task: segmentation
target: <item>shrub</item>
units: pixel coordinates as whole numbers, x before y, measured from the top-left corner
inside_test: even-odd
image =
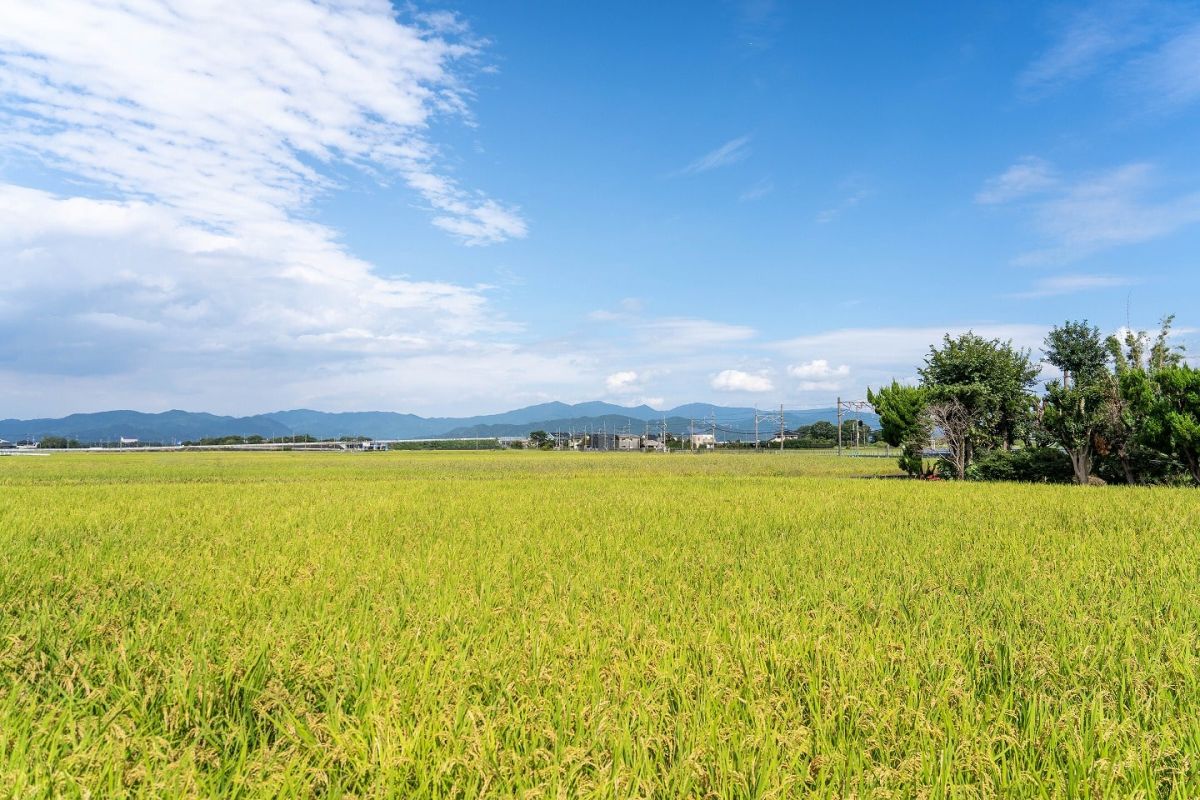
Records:
[[[972,480],[1053,483],[1071,483],[1075,476],[1069,457],[1061,449],[1049,447],[1033,447],[1011,450],[994,450],[977,459],[967,471],[967,478]]]

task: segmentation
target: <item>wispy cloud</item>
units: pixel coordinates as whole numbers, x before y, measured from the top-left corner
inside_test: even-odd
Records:
[[[918,364],[931,345],[940,341],[945,333],[955,336],[970,330],[982,336],[1013,340],[1018,346],[1034,346],[1040,343],[1045,334],[1044,326],[1025,324],[1003,324],[982,322],[974,324],[951,323],[916,327],[889,326],[869,328],[842,328],[773,342],[769,347],[792,359],[803,359],[819,353],[829,363],[847,364],[857,373],[863,369],[911,367]]]
[[[1156,50],[1133,62],[1124,80],[1126,86],[1135,90],[1140,89],[1158,101],[1157,106],[1162,109],[1169,109],[1190,104],[1200,99],[1200,22],[1182,28]]]
[[[1133,4],[1127,3],[1110,3],[1102,7],[1088,8],[1067,16],[1054,43],[1022,72],[1017,84],[1023,91],[1035,95],[1045,93],[1067,83],[1084,78],[1094,73],[1115,56],[1144,43],[1153,33],[1154,27],[1141,18]]]
[[[1136,279],[1120,276],[1075,274],[1049,277],[1037,280],[1030,290],[1010,295],[1015,298],[1026,299],[1035,299],[1074,294],[1089,291],[1132,286],[1140,282]]]
[[[695,318],[663,318],[638,324],[638,332],[641,338],[653,343],[657,347],[665,349],[684,350],[743,342],[754,338],[757,332],[751,327]]]
[[[1034,99],[1054,93],[1073,83],[1094,78],[1151,108],[1167,109],[1200,100],[1200,10],[1193,5],[1164,2],[1108,2],[1097,6],[1091,6],[1063,15],[1054,42],[1022,72],[1017,81],[1020,93]]]
[[[774,184],[772,180],[768,178],[763,178],[741,193],[738,198],[740,202],[747,202],[759,199],[768,195],[774,190]]]
[[[975,197],[976,202],[982,204],[998,204],[1041,193],[1057,185],[1058,179],[1049,163],[1040,158],[1029,156],[1021,159],[999,175],[988,180]]]
[[[996,204],[1030,199],[1027,207],[1035,231],[1047,242],[1047,246],[1022,254],[1016,261],[1023,264],[1064,263],[1115,247],[1151,241],[1200,222],[1200,192],[1167,192],[1153,165],[1146,163],[1132,163],[1074,179],[1057,177],[1049,165],[1037,159],[1023,159],[1001,175],[988,181],[977,197],[979,202]]]
[[[588,319],[598,322],[612,322],[635,319],[642,309],[644,304],[640,298],[631,297],[621,299],[616,309],[596,309],[588,312]]]
[[[677,175],[691,175],[698,174],[737,163],[748,157],[751,151],[750,146],[751,137],[747,135],[729,141],[717,148],[703,155],[676,172]]]
[[[862,176],[853,176],[842,181],[840,185],[841,197],[835,204],[819,212],[814,220],[819,224],[829,224],[874,194],[874,190]]]

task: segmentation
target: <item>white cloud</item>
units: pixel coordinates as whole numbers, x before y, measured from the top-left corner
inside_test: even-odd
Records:
[[[252,235],[242,232],[220,234],[180,221],[162,207],[133,202],[62,198],[48,193],[0,184],[0,260],[17,250],[35,253],[0,285],[0,293],[15,309],[4,322],[0,360],[29,359],[26,368],[34,372],[115,370],[124,359],[188,368],[207,358],[260,359],[265,364],[305,360],[315,368],[332,359],[460,347],[474,335],[500,333],[513,327],[488,311],[483,290],[441,282],[385,278],[374,273],[370,265],[342,252],[325,229],[310,225],[259,226]],[[87,362],[86,352],[105,352],[103,363],[88,365],[67,358],[73,350]]]
[[[1016,199],[1043,192],[1055,186],[1058,181],[1049,163],[1042,159],[1030,156],[1021,159],[1000,175],[988,180],[975,198],[976,202],[982,204],[995,204],[1008,202]]]
[[[1133,279],[1118,276],[1076,274],[1050,277],[1037,280],[1030,290],[1012,295],[1017,298],[1032,299],[1073,294],[1085,291],[1124,287],[1135,285],[1138,281]]]
[[[705,154],[681,169],[675,174],[682,175],[688,175],[697,174],[737,163],[745,159],[750,153],[749,145],[751,137],[747,135],[729,141],[717,148]]]
[[[637,390],[638,373],[635,371],[622,371],[611,374],[606,378],[605,383],[607,391],[613,394],[622,394]]]
[[[26,398],[39,414],[103,401],[141,408],[180,404],[236,411],[325,398],[332,407],[360,407],[374,377],[392,383],[391,408],[405,397],[424,408],[467,399],[488,373],[509,382],[523,375],[563,376],[569,386],[596,380],[569,356],[520,353],[501,340],[517,328],[488,306],[486,287],[387,276],[347,251],[338,231],[311,220],[310,202],[355,175],[410,186],[430,209],[434,223],[473,245],[524,235],[525,224],[516,212],[446,176],[430,132],[436,120],[455,117],[470,125],[466,79],[480,47],[456,18],[441,14],[401,22],[385,0],[279,0],[257,3],[145,0],[136,3],[47,1],[7,7],[0,31],[0,152],[13,160],[39,160],[63,175],[82,197],[0,183],[0,263],[10,264],[0,280],[0,370],[6,401]],[[70,391],[21,392],[32,376]],[[455,378],[418,371],[449,365],[464,371]]]
[[[790,365],[786,370],[791,377],[809,379],[849,376],[850,366],[843,364],[833,368],[827,359],[817,359],[797,365]]]
[[[331,167],[340,163],[361,167],[385,181],[396,176],[418,193],[435,213],[433,223],[474,245],[525,235],[525,223],[516,211],[464,188],[437,170],[438,152],[426,135],[435,116],[467,116],[466,66],[478,52],[478,43],[437,16],[401,24],[385,0],[279,0],[249,4],[226,0],[146,0],[134,3],[47,0],[10,6],[0,34],[0,148],[32,154],[57,167],[130,196],[162,204],[203,225],[219,229],[296,222],[296,215],[315,195],[336,185]]]
[[[755,393],[768,392],[773,389],[773,384],[768,376],[761,374],[753,374],[738,370],[728,369],[720,372],[711,380],[711,387],[717,391],[740,392],[751,392]]]

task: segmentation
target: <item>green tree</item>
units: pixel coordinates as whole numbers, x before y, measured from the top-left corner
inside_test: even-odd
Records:
[[[1098,380],[1106,373],[1110,352],[1098,328],[1094,326],[1089,327],[1087,320],[1073,322],[1069,321],[1052,329],[1045,339],[1043,349],[1046,361],[1060,369],[1063,373],[1062,386],[1070,386]]]
[[[71,439],[61,436],[45,436],[38,441],[38,449],[58,449],[79,448],[80,444],[77,440]]]
[[[930,403],[954,401],[961,404],[972,422],[963,457],[968,466],[975,452],[998,446],[1009,448],[1018,440],[1027,439],[1031,433],[1035,401],[1031,391],[1040,370],[1032,362],[1029,350],[1016,349],[1011,342],[984,338],[971,331],[956,338],[946,335],[940,347],[932,346],[924,364],[918,371]]]
[[[930,427],[926,413],[926,391],[918,387],[904,386],[893,380],[892,384],[875,392],[868,389],[867,398],[880,418],[881,426],[880,437],[890,446],[903,448],[898,462],[901,469],[911,475],[919,475],[923,473],[922,453],[929,441]]]
[[[822,420],[814,423],[808,427],[808,434],[812,439],[836,440],[837,432],[836,425],[828,421]]]
[[[542,430],[538,430],[530,433],[529,438],[531,445],[535,448],[541,448],[545,446],[550,442],[551,438],[547,432]]]
[[[1200,486],[1200,370],[1182,364],[1164,367],[1153,374],[1153,383],[1156,391],[1145,422],[1147,438],[1160,450],[1178,457],[1185,465],[1196,483]]]

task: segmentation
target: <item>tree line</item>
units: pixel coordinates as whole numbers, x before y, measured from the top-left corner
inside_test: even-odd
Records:
[[[895,382],[867,395],[881,421],[880,438],[900,450],[899,467],[912,476],[966,479],[1093,483],[1200,483],[1200,371],[1186,363],[1182,348],[1169,343],[1173,316],[1164,318],[1156,335],[1130,330],[1106,337],[1086,320],[1066,322],[1047,333],[1042,348],[1043,362],[1056,367],[1062,376],[1046,383],[1042,393],[1035,392],[1041,369],[1029,350],[1015,348],[1011,342],[985,338],[971,332],[956,337],[944,336],[940,345],[931,346],[914,387]]]

